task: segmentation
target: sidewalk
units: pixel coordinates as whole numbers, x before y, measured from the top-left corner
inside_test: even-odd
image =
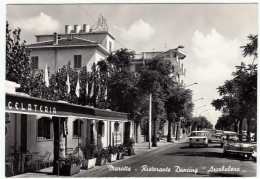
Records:
[[[134,149],[135,147],[135,153],[136,155],[129,156],[125,156],[125,158],[121,160],[117,160],[111,163],[112,164],[115,164],[124,162],[129,159],[132,158],[149,153],[152,151],[159,150],[163,150],[166,148],[164,147],[169,147],[175,143],[181,143],[181,141],[176,142],[176,141],[171,142],[167,142],[166,139],[160,140],[162,141],[157,142],[157,147],[151,147],[151,149],[148,148],[149,146],[148,142],[140,143],[135,144]],[[12,176],[14,178],[47,178],[52,177],[50,178],[60,177],[56,175],[52,175],[52,167],[48,167],[50,168],[43,169],[37,172],[31,173],[25,173],[20,175]],[[88,176],[88,173],[96,172],[98,171],[107,169],[108,164],[110,164],[110,163],[105,164],[107,165],[99,166],[95,166],[94,168],[87,170],[81,169],[79,173],[72,176],[68,176],[68,177],[87,176]],[[67,176],[59,176],[61,177],[65,177]]]

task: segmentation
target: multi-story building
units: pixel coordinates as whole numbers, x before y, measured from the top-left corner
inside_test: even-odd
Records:
[[[59,34],[56,33],[47,35],[36,35],[36,43],[31,44],[26,46],[31,50],[31,60],[33,68],[36,70],[45,68],[46,61],[51,73],[57,72],[62,66],[67,64],[70,60],[71,67],[76,69],[80,69],[84,66],[86,66],[88,71],[90,71],[93,63],[96,63],[101,60],[106,58],[114,49],[114,42],[115,38],[107,31],[102,29],[96,30],[90,29],[89,25],[84,24],[82,30],[79,25],[74,25],[74,29],[69,25],[65,25],[65,33]]]
[[[181,76],[184,75],[185,75],[186,69],[183,68],[183,64],[182,60],[186,57],[186,55],[180,48],[176,48],[174,49],[170,49],[167,51],[149,52],[143,52],[139,54],[136,54],[134,59],[135,60],[131,61],[130,70],[136,72],[142,67],[156,57],[160,55],[161,57],[162,55],[163,59],[170,60],[174,68],[174,70],[172,76],[174,81],[179,83],[183,84],[183,80],[181,80]]]

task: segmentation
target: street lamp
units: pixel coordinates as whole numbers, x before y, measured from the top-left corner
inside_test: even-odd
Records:
[[[200,107],[196,108],[196,115],[194,116],[197,116],[197,111],[198,109],[206,106],[207,105],[202,105],[204,106],[198,106]]]
[[[189,86],[195,85],[199,83],[196,82],[194,83],[183,87],[185,88]]]
[[[201,99],[197,99],[193,101],[193,102],[204,99],[205,98],[199,98]]]

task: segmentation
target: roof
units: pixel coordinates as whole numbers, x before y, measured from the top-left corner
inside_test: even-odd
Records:
[[[60,39],[58,40],[58,44],[54,44],[54,40],[38,42],[36,43],[27,45],[27,47],[37,47],[50,46],[54,45],[57,46],[61,46],[68,45],[66,46],[75,45],[96,45],[99,43],[92,41],[88,40],[75,37],[71,38],[73,39],[68,38]]]
[[[92,41],[76,37],[72,37],[74,38],[68,38],[58,39],[58,44],[56,44],[55,45],[54,40],[44,41],[31,44],[25,46],[32,49],[39,48],[54,48],[79,47],[98,47],[103,53],[108,54],[109,54],[109,52],[97,42]]]
[[[88,34],[86,35],[97,34],[107,34],[113,39],[114,39],[116,38],[109,33],[110,32],[104,31],[91,31],[93,32],[83,33],[72,33],[72,35],[83,35]],[[40,35],[35,35],[35,37],[47,36],[51,35],[50,36],[54,35],[53,34],[49,34],[49,35],[47,34],[48,35],[45,34],[38,34]],[[58,34],[61,35],[69,35],[71,34],[61,33],[63,34]]]

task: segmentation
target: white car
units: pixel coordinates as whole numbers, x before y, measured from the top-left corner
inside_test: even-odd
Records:
[[[248,159],[251,158],[254,153],[256,146],[252,145],[252,144],[249,140],[249,136],[241,135],[237,134],[234,138],[234,136],[232,137],[228,136],[224,145],[223,150],[224,155],[226,155],[226,156],[231,153],[236,154],[243,155],[247,157]]]
[[[192,131],[189,137],[189,143],[190,147],[192,147],[196,145],[201,145],[205,147],[208,147],[208,141],[207,132],[205,131]]]

